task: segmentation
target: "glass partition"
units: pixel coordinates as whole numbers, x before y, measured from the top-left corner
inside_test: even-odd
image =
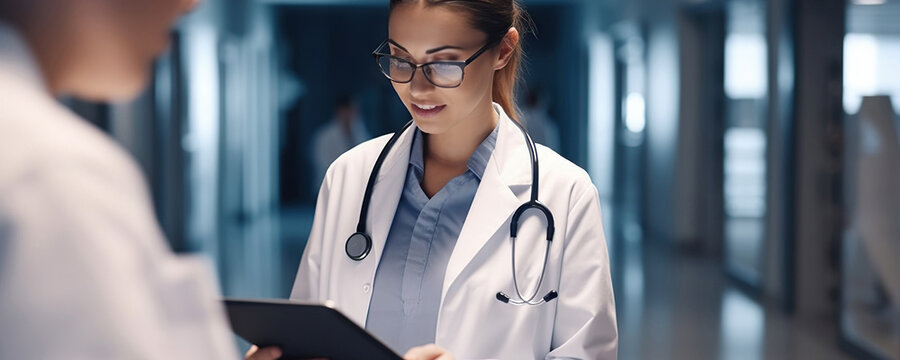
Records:
[[[898,141],[898,112],[900,108],[900,70],[897,66],[900,55],[900,28],[896,20],[900,15],[900,1],[869,1],[857,0],[848,4],[847,31],[844,41],[843,98],[846,135],[845,145],[844,196],[847,207],[846,222],[842,246],[841,331],[844,339],[862,352],[874,358],[900,359],[900,251],[900,145]]]

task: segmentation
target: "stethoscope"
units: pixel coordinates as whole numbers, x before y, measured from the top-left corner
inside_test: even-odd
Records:
[[[496,299],[501,302],[516,305],[538,305],[555,299],[559,294],[553,289],[542,297],[537,298],[545,273],[551,244],[555,230],[553,217],[551,211],[538,200],[539,172],[536,146],[525,128],[516,121],[512,121],[521,131],[527,143],[531,164],[532,176],[530,201],[520,205],[512,215],[510,226],[510,234],[512,250],[512,273],[515,292],[518,298],[514,299],[502,292],[496,293]],[[515,248],[520,218],[528,209],[537,209],[542,213],[547,221],[546,239],[547,241],[540,278],[533,292],[527,299],[521,294],[516,275]],[[412,125],[413,120],[404,125],[402,129],[394,134],[387,142],[377,158],[367,182],[359,217],[356,232],[349,237],[345,245],[345,251],[349,258],[356,261],[360,261],[366,258],[372,249],[372,241],[365,228],[369,207],[376,178],[388,153],[402,134]]]

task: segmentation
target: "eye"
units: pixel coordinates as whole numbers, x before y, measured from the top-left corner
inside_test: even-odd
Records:
[[[392,68],[399,69],[408,69],[412,68],[412,66],[409,62],[404,59],[396,57],[391,57],[390,60],[390,65]]]

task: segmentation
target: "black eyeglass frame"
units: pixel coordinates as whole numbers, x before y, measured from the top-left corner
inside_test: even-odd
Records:
[[[453,65],[459,67],[461,71],[461,76],[458,84],[451,86],[445,86],[436,84],[423,69],[423,74],[428,81],[435,86],[443,88],[455,88],[462,85],[465,75],[465,67],[471,63],[491,47],[499,43],[499,41],[493,41],[489,42],[464,61],[456,61],[442,60],[429,62],[422,64],[416,64],[411,61],[390,54],[377,52],[390,42],[390,40],[385,40],[371,53],[376,61],[376,65],[382,74],[390,80],[397,83],[410,83],[413,79],[419,68],[435,64]],[[399,81],[393,78],[378,64],[381,57],[386,57],[410,64],[413,68],[410,78],[405,81]]]

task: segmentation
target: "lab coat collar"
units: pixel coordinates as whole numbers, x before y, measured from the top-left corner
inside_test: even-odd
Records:
[[[38,64],[25,40],[23,36],[10,26],[0,21],[0,72],[4,72],[3,77],[6,79],[18,82],[20,86],[26,86],[45,93],[49,93],[39,68]]]
[[[407,165],[409,161],[409,157],[412,143],[417,127],[414,123],[402,133],[393,147],[384,160],[382,167],[376,179],[376,185],[384,180],[384,177],[405,179],[406,170],[406,166],[397,166],[400,165]],[[402,172],[400,176],[396,176],[399,170]]]
[[[531,182],[531,166],[529,153],[524,136],[516,125],[499,104],[495,103],[493,105],[500,117],[498,127],[498,136],[495,150],[492,157],[495,162],[496,169],[502,179],[502,182],[511,187],[516,186],[530,186]]]
[[[507,231],[510,217],[523,201],[519,196],[526,196],[531,183],[530,160],[523,134],[496,102],[494,106],[500,117],[498,125],[498,135],[495,149],[488,163],[483,177],[447,266],[442,289],[442,303],[451,287],[468,265],[472,263],[482,248],[499,232]]]

